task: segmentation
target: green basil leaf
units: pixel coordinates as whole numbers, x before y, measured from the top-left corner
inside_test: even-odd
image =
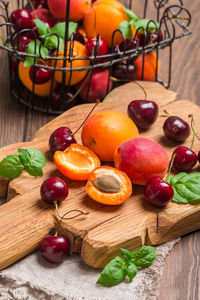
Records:
[[[36,177],[41,176],[43,176],[43,171],[41,167],[36,163],[31,162],[30,165],[26,166],[25,168],[28,173],[32,176]]]
[[[2,176],[6,178],[15,178],[19,177],[24,169],[24,167],[19,158],[18,155],[14,154],[16,155],[10,155],[3,159],[0,163],[0,176]]]
[[[40,34],[41,35],[42,35],[46,36],[50,31],[50,30],[44,22],[39,19],[34,19],[33,21],[36,25]]]
[[[58,36],[64,40],[65,38],[65,29],[66,23],[64,22],[59,22],[61,23],[57,23],[53,28],[51,28],[50,32],[52,33],[56,33]],[[74,22],[69,22],[68,35],[68,40],[71,36],[73,32],[74,33],[76,30],[78,26],[78,24]]]
[[[135,264],[131,261],[127,262],[126,274],[129,278],[129,280],[131,283],[133,279],[136,275],[138,271],[138,270]]]
[[[125,249],[121,248],[120,250],[122,254],[122,255],[124,258],[126,262],[131,260],[132,258],[132,252],[129,251]]]
[[[119,26],[119,30],[123,33],[124,37],[129,38],[127,39],[132,39],[133,37],[133,33],[131,27],[131,23],[130,25],[129,21],[126,20],[122,22]]]
[[[104,286],[113,286],[123,281],[126,275],[126,270],[124,262],[120,257],[116,257],[110,261],[102,271],[100,276],[97,282],[97,284],[100,284]]]
[[[64,42],[62,38],[58,38],[60,39],[58,40],[57,36],[53,35],[48,36],[45,40],[44,45],[47,48],[51,48],[55,49],[59,48],[59,50],[63,51],[64,46]]]
[[[174,187],[173,188],[174,192],[174,196],[173,197],[172,202],[175,202],[181,204],[188,204],[188,200],[185,198],[179,195]]]
[[[31,156],[31,162],[35,163],[36,164],[42,168],[46,165],[46,159],[43,153],[42,154],[39,150],[32,148],[28,148],[27,150]]]
[[[173,186],[177,183],[182,183],[186,175],[187,177],[188,173],[184,172],[182,172],[174,176],[171,176],[170,180],[170,184]]]
[[[146,267],[152,264],[156,257],[156,248],[151,246],[144,246],[139,249],[139,250],[132,253],[132,262],[138,267]]]
[[[28,44],[27,53],[30,54],[36,54],[38,57],[40,54],[40,50],[39,52],[41,42],[38,40],[34,41],[32,41]],[[26,67],[34,65],[34,58],[32,57],[28,57],[28,56],[25,58],[24,65]],[[41,49],[41,53],[42,57],[44,57],[48,55],[48,49],[44,46],[42,44]],[[36,61],[36,63],[40,61],[41,59],[42,58],[37,58]]]
[[[26,149],[18,149],[18,155],[21,163],[25,166],[29,164],[30,162],[31,155],[30,154]]]
[[[132,19],[137,19],[137,17],[135,13],[131,10],[126,8],[124,8],[124,11],[130,21]]]
[[[143,29],[142,28],[146,29],[147,29],[147,25],[148,27],[148,31],[155,30],[159,29],[160,25],[158,22],[153,22],[147,19],[142,19],[138,18],[134,20],[132,21],[134,22],[132,22],[135,28],[135,29],[139,31],[139,33],[143,33]],[[139,27],[143,27],[141,28]]]
[[[188,202],[196,200],[200,198],[200,195],[198,195],[194,193],[187,188],[185,184],[179,183],[175,185],[175,188],[178,194],[182,197],[186,198],[188,201]]]

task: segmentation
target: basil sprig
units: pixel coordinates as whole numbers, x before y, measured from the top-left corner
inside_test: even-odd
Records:
[[[125,259],[123,259],[118,256],[111,260],[102,271],[100,276],[96,284],[100,284],[104,286],[113,286],[118,284],[124,280],[127,275],[129,279],[129,282],[132,282],[133,278],[137,275],[138,269],[149,266],[153,263],[156,257],[156,248],[151,246],[143,246],[137,251],[133,252],[133,253],[125,249],[120,249],[123,257]]]
[[[40,38],[45,38],[44,43],[42,46],[40,40],[32,41],[28,44],[27,51],[28,54],[35,54],[38,56],[41,54],[42,57],[48,56],[49,50],[55,49],[58,49],[63,52],[65,33],[65,29],[66,23],[64,22],[57,23],[55,26],[50,29],[49,28],[44,22],[39,19],[34,19],[33,21],[37,27],[40,35]],[[78,24],[73,22],[69,22],[68,39],[71,37],[72,33],[76,31]],[[32,57],[26,57],[24,62],[24,66],[26,67],[31,66],[34,64],[34,58]],[[40,61],[42,59],[38,58],[37,57],[36,62],[36,63]],[[51,33],[57,34],[56,35],[52,35],[46,36]]]
[[[46,164],[46,159],[44,155],[38,150],[33,148],[30,148],[26,149],[18,149],[18,154],[10,155],[4,158],[0,163],[0,176],[11,179],[19,177],[24,170],[28,172],[30,175],[35,177],[44,175],[43,174],[43,168]]]
[[[189,174],[185,172],[182,172],[174,176],[169,176],[168,180],[168,184],[169,182],[173,188],[174,192],[174,196],[171,202],[175,202],[181,204],[196,204],[200,203],[200,172],[197,172]]]
[[[138,30],[139,33],[143,33],[144,32],[143,27],[146,31],[148,28],[148,31],[154,30],[158,30],[160,26],[160,23],[156,22],[153,22],[147,19],[141,19],[138,17],[136,15],[132,10],[125,8],[124,7],[124,12],[125,12],[128,18],[128,20],[123,21],[119,26],[119,30],[123,33],[124,37],[128,38],[129,39],[133,39],[132,24],[136,30]]]

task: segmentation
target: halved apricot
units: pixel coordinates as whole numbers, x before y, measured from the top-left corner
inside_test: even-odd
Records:
[[[101,165],[101,163],[99,159],[93,151],[86,147],[78,144],[72,144],[64,151],[59,151],[55,152],[54,157],[54,161],[56,165],[60,172],[71,179],[78,180],[86,180],[88,179],[90,174],[93,170]]]
[[[112,205],[117,205],[121,204],[127,200],[131,196],[132,192],[132,184],[128,176],[123,172],[117,169],[107,166],[101,166],[92,171],[88,180],[86,187],[86,193],[94,200],[103,204]]]

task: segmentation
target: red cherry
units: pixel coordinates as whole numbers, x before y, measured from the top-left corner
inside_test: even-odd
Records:
[[[176,116],[169,116],[171,117],[167,118],[165,122],[164,121],[163,129],[165,136],[168,137],[168,138],[178,142],[182,142],[185,141],[190,134],[190,128],[189,124],[182,119]]]
[[[72,136],[72,131],[67,127],[61,127],[57,129],[51,134],[49,141],[50,150],[53,152],[58,151],[63,151],[72,144],[75,143],[77,143],[73,135]]]
[[[197,157],[196,153],[189,148],[185,146],[178,146],[174,151],[172,156],[174,156],[173,167],[174,167],[179,171],[185,171],[189,170],[193,168],[197,162],[198,157]]]
[[[69,240],[66,238],[62,236],[47,236],[41,241],[40,246],[39,250],[43,258],[52,263],[61,263],[67,256],[69,252]]]
[[[10,22],[12,23],[20,30],[28,28],[31,28],[32,19],[31,15],[29,11],[25,9],[18,9],[14,11],[13,11],[10,17]]]
[[[53,203],[54,201],[59,202],[61,202],[67,198],[68,194],[68,188],[65,182],[61,179],[57,177],[51,177],[46,180],[43,183],[41,187],[40,192],[42,200],[46,202],[47,203]]]
[[[32,66],[30,69],[29,74],[32,81],[37,84],[41,84],[46,82],[49,81],[52,75],[52,71],[41,67],[36,67]],[[46,65],[42,62],[39,62],[39,64],[44,65]]]
[[[15,43],[15,47],[16,47],[18,51],[22,52],[26,52],[28,44],[33,40],[31,39],[25,34],[21,34],[17,39],[16,37]]]
[[[35,9],[40,9],[45,8],[43,9],[48,9],[48,5],[47,0],[32,0],[33,5]]]
[[[114,64],[112,71],[112,75],[117,78],[120,79],[126,79],[132,81],[135,79],[136,73],[136,67],[134,63],[128,65],[126,61],[122,61],[124,62],[121,62]]]
[[[174,192],[172,186],[166,182],[160,177],[158,176],[154,176],[156,177],[152,177],[147,183],[145,187],[144,194],[147,201],[148,202],[158,207],[163,207],[167,205],[169,201],[173,198]]]
[[[95,50],[96,52],[96,47],[98,47],[97,49],[97,53],[96,55],[99,56],[105,55],[108,54],[108,48],[107,44],[104,39],[100,37],[99,39],[95,38],[91,38],[87,41],[86,46],[86,47],[88,51],[90,56],[93,55],[95,55]],[[98,42],[99,40],[99,44]]]
[[[115,47],[115,52],[121,51],[122,52],[127,51],[133,49],[135,49],[137,46],[137,41],[135,40],[127,39],[127,38]]]
[[[74,98],[69,104],[68,101],[70,101],[74,96],[74,92],[71,90],[65,89],[64,92],[64,99],[62,99],[62,89],[61,85],[58,84],[53,91],[51,96],[50,99],[51,106],[56,109],[60,109],[61,107],[62,101],[64,105],[63,104],[64,109],[69,109],[69,108],[74,106],[76,102],[76,98]]]

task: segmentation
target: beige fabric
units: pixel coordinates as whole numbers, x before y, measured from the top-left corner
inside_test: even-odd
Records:
[[[157,247],[157,258],[153,265],[148,268],[142,270],[137,274],[132,283],[123,282],[117,286],[110,288],[106,288],[95,284],[100,274],[100,270],[95,270],[89,267],[82,262],[79,256],[71,257],[67,258],[62,265],[56,266],[49,264],[41,259],[37,252],[30,255],[19,262],[0,272],[0,300],[87,300],[109,300],[113,299],[118,300],[153,300],[157,299],[160,279],[162,275],[164,261],[169,252],[178,241],[178,239]]]

